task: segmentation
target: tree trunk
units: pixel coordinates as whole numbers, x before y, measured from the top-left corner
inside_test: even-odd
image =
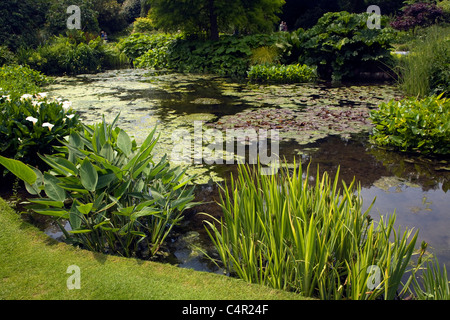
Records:
[[[217,13],[215,12],[214,1],[215,0],[209,0],[209,14],[210,26],[209,35],[211,40],[219,40],[219,36],[218,23]]]

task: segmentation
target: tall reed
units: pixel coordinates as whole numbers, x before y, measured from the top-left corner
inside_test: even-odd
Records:
[[[394,229],[395,214],[375,224],[369,214],[374,202],[363,213],[359,186],[353,181],[349,186],[342,182],[342,186],[338,188],[339,170],[333,182],[326,172],[320,177],[318,168],[314,184],[309,182],[309,166],[305,172],[294,164],[293,170],[285,166],[275,175],[261,175],[259,166],[255,169],[241,164],[236,178],[231,178],[230,187],[223,187],[220,203],[223,210],[223,219],[207,223],[207,230],[216,248],[223,266],[232,274],[247,281],[285,290],[295,291],[305,296],[323,299],[374,299],[379,298],[392,299],[408,290],[401,286],[402,276],[406,273],[418,235],[410,230],[403,233]]]
[[[401,89],[407,94],[413,96],[424,97],[431,94],[438,94],[449,89],[450,81],[450,76],[448,72],[448,67],[450,52],[450,27],[432,26],[426,30],[424,34],[418,35],[416,40],[411,44],[411,51],[409,55],[401,59],[399,65],[400,81],[399,79]]]

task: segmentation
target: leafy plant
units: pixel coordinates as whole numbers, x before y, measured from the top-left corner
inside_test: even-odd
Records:
[[[431,261],[427,261],[426,266],[421,276],[422,280],[420,283],[415,277],[414,280],[414,288],[419,300],[450,300],[450,288],[447,271],[445,265],[444,265],[442,270],[439,263],[436,259]]]
[[[117,49],[111,44],[105,44],[100,37],[96,37],[92,38],[90,34],[79,32],[75,33],[69,32],[66,37],[62,35],[53,38],[35,50],[28,50],[22,49],[18,55],[21,62],[27,64],[34,69],[51,75],[68,74],[94,73],[110,67],[116,68],[125,65],[129,64],[128,59]]]
[[[399,30],[408,30],[417,27],[426,27],[431,25],[435,23],[440,20],[443,16],[443,10],[439,7],[432,3],[418,2],[409,5],[402,9],[402,14],[397,17],[396,20],[391,23],[392,27]]]
[[[403,151],[408,151],[417,152],[425,154],[438,154],[445,155],[450,153],[450,100],[445,98],[440,95],[423,98],[418,100],[414,98],[406,98],[400,101],[391,100],[387,103],[380,104],[377,110],[371,111],[370,116],[375,126],[370,140],[381,146],[390,146]]]
[[[60,224],[68,242],[96,252],[113,253],[129,257],[143,255],[152,256],[156,254],[175,224],[182,220],[182,211],[193,204],[193,187],[187,187],[190,179],[185,177],[185,171],[177,167],[171,168],[165,156],[158,162],[154,162],[152,151],[157,141],[155,137],[155,128],[139,148],[123,129],[115,126],[117,119],[110,125],[103,122],[93,126],[84,126],[84,132],[72,131],[68,140],[60,150],[64,156],[56,155],[39,156],[51,167],[50,171],[42,172],[34,168],[35,182],[31,184],[25,180],[27,190],[38,198],[28,199],[33,204],[29,207],[37,213],[54,217],[58,223],[62,219],[67,219],[70,224],[69,232]],[[140,247],[144,247],[149,253],[141,252]]]
[[[402,287],[402,278],[408,270],[418,233],[408,229],[403,233],[394,229],[395,215],[375,223],[368,214],[373,204],[363,213],[359,187],[353,182],[348,186],[342,182],[342,189],[338,188],[338,172],[333,182],[325,172],[321,178],[318,171],[314,184],[309,185],[309,167],[305,173],[296,163],[291,171],[286,164],[278,174],[262,175],[260,165],[254,170],[241,164],[236,178],[231,178],[230,187],[224,187],[219,201],[224,213],[223,219],[207,223],[207,231],[217,250],[222,264],[232,274],[246,281],[281,289],[295,291],[305,296],[323,299],[375,299],[383,297],[390,300],[403,295],[409,289],[410,280]],[[374,277],[373,269],[379,270],[378,278]]]
[[[79,117],[71,108],[71,103],[67,101],[55,100],[47,98],[45,92],[33,95],[29,94],[25,94],[20,97],[8,96],[3,95],[0,99],[0,154],[7,157],[21,160],[33,166],[46,167],[44,162],[40,161],[36,154],[40,153],[51,154],[55,153],[54,147],[63,145],[59,142],[69,135],[70,131],[80,126]]]
[[[433,26],[423,30],[415,39],[409,43],[410,53],[398,61],[398,65],[399,83],[402,90],[407,94],[411,96],[415,96],[424,97],[428,95],[444,93],[444,95],[448,94],[450,87],[450,27]]]
[[[317,76],[315,69],[304,65],[294,64],[296,65],[267,65],[263,64],[261,65],[256,65],[251,67],[248,73],[248,78],[252,81],[270,82],[283,83],[291,83],[310,82],[315,80]]]
[[[154,30],[154,28],[153,23],[151,19],[146,17],[137,17],[133,24],[133,33],[144,33],[149,32]]]
[[[353,14],[346,12],[328,12],[320,19],[315,26],[299,34],[302,45],[302,50],[299,60],[302,63],[312,66],[317,66],[320,77],[327,79],[331,78],[336,81],[347,79],[357,76],[363,71],[378,71],[383,69],[385,65],[390,64],[391,59],[390,55],[391,45],[395,32],[390,28],[383,27],[380,29],[369,29],[366,24],[370,17],[368,13],[357,14]],[[381,22],[383,26],[386,24],[386,18],[382,17]]]
[[[25,94],[35,94],[39,92],[41,87],[46,84],[50,82],[50,79],[41,73],[25,65],[5,65],[0,68],[0,93],[4,95],[8,95],[16,97]]]

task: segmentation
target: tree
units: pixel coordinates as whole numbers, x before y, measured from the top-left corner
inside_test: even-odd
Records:
[[[284,4],[284,0],[149,0],[150,8],[150,15],[156,27],[168,31],[182,30],[188,32],[207,32],[210,38],[214,40],[219,38],[219,32],[233,31],[237,29],[249,32],[258,32],[272,30],[274,25],[279,19],[277,14],[281,12],[281,8]]]

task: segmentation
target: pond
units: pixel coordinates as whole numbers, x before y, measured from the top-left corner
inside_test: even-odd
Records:
[[[331,86],[326,84],[266,85],[242,83],[211,75],[183,74],[131,69],[110,71],[98,74],[56,78],[56,82],[46,89],[50,96],[63,98],[71,101],[85,123],[96,123],[104,116],[107,121],[111,121],[120,113],[118,125],[124,129],[140,143],[156,125],[160,137],[155,156],[169,155],[185,141],[176,140],[177,134],[195,134],[196,125],[200,123],[202,130],[212,129],[222,133],[231,128],[279,130],[279,154],[291,164],[294,158],[305,166],[310,162],[313,169],[319,164],[320,171],[328,171],[333,178],[340,166],[340,178],[349,183],[355,178],[361,185],[364,202],[366,209],[376,196],[376,201],[370,215],[375,219],[396,212],[397,218],[396,227],[419,229],[418,243],[425,241],[442,264],[450,265],[450,215],[449,211],[450,167],[449,159],[425,159],[409,154],[402,154],[374,147],[368,141],[371,124],[368,118],[369,111],[380,103],[402,95],[391,84]],[[211,252],[211,244],[206,236],[202,222],[205,217],[195,212],[205,212],[214,216],[220,216],[220,208],[213,202],[219,199],[216,183],[220,183],[236,170],[236,164],[222,164],[218,161],[196,164],[188,157],[188,174],[199,174],[195,181],[199,186],[197,198],[207,203],[190,212],[169,245],[172,251],[170,261],[180,266],[198,270],[220,272],[211,265],[200,249]],[[55,237],[57,233],[48,228],[47,233]],[[192,145],[182,145],[181,149],[191,149]]]

